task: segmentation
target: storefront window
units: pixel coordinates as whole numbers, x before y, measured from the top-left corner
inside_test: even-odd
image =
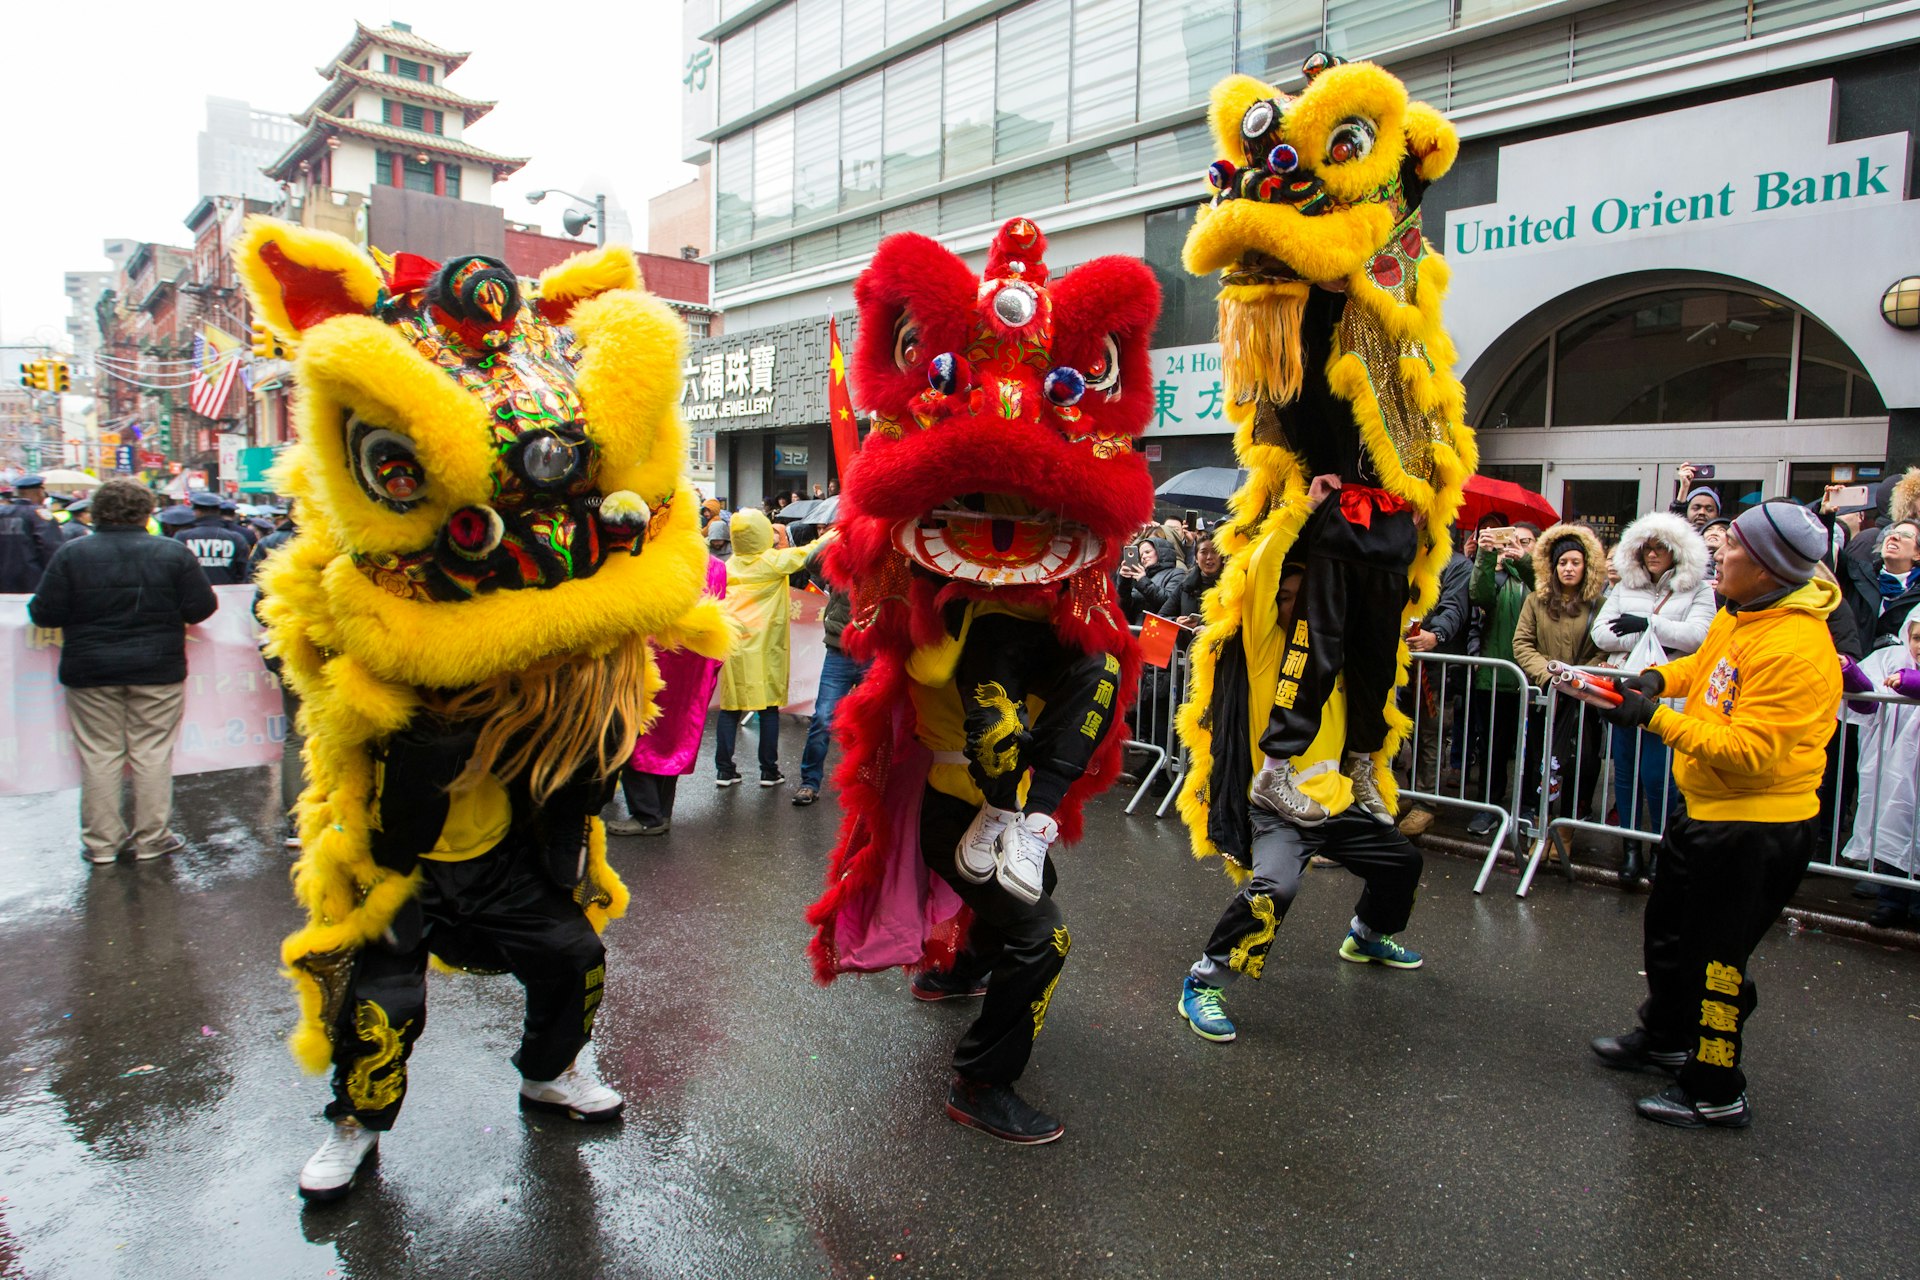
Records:
[[[756,23],[753,97],[755,107],[765,106],[793,92],[795,87],[795,8],[787,4],[767,14]]]
[[[794,151],[793,210],[795,222],[801,223],[834,213],[837,209],[839,173],[839,98],[837,93],[830,92],[800,105],[794,113]]]
[[[1535,493],[1543,493],[1543,466],[1537,463],[1505,464],[1483,462],[1477,469],[1477,474],[1487,478],[1516,484]]]
[[[723,248],[745,242],[752,236],[753,160],[753,131],[747,130],[720,141],[717,146],[716,175],[716,227],[719,245]]]
[[[842,66],[850,67],[881,50],[885,39],[885,0],[843,0],[842,33]]]
[[[793,224],[794,164],[794,115],[789,112],[761,122],[755,129],[755,165],[753,207],[753,231],[755,238],[789,229]]]
[[[1838,463],[1820,462],[1816,463],[1795,463],[1790,466],[1787,496],[1799,502],[1817,505],[1829,485],[1862,486],[1870,488],[1878,483],[1884,473],[1883,464],[1876,462],[1860,462]]]
[[[724,122],[745,114],[753,108],[755,26],[749,25],[720,42],[719,67],[720,78],[718,107],[719,119]]]
[[[842,19],[840,0],[796,0],[795,57],[798,81],[803,84],[814,82],[839,69]]]
[[[1214,279],[1194,277],[1185,271],[1181,258],[1182,248],[1194,220],[1195,208],[1189,205],[1147,214],[1144,235],[1145,260],[1160,284],[1162,295],[1160,316],[1151,345],[1156,348],[1189,346],[1213,341],[1216,337],[1218,284]]]
[[[1482,427],[1486,429],[1539,428],[1546,426],[1549,364],[1549,344],[1543,343],[1532,350],[1489,403],[1482,416]]]
[[[875,73],[848,84],[841,89],[841,205],[843,209],[871,203],[879,198],[881,185],[882,143],[882,76]]]

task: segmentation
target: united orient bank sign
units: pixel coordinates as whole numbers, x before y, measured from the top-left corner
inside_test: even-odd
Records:
[[[1834,83],[1827,80],[1503,147],[1499,156],[1498,203],[1448,212],[1444,250],[1453,261],[1712,228],[1721,225],[1803,215],[1835,207],[1901,201],[1907,182],[1907,136],[1889,135],[1842,143],[1832,142]]]

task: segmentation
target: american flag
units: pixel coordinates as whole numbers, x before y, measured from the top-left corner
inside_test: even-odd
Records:
[[[236,343],[225,347],[216,340],[210,342],[206,333],[195,334],[193,345],[196,370],[191,381],[189,402],[192,410],[205,418],[214,419],[222,417],[240,372],[242,353]]]

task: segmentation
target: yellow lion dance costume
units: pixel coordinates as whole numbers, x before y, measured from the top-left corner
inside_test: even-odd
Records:
[[[1198,857],[1224,853],[1237,879],[1249,873],[1249,789],[1275,780],[1292,789],[1281,808],[1257,792],[1252,802],[1310,828],[1359,805],[1379,824],[1391,824],[1396,798],[1388,765],[1410,725],[1392,703],[1408,669],[1407,625],[1429,613],[1451,546],[1451,526],[1477,457],[1440,312],[1447,268],[1420,232],[1420,196],[1451,167],[1459,146],[1452,126],[1379,67],[1318,54],[1306,62],[1307,87],[1292,98],[1246,75],[1225,79],[1213,92],[1209,122],[1223,157],[1208,174],[1217,194],[1199,213],[1185,248],[1185,266],[1195,274],[1221,273],[1219,320],[1224,388],[1238,456],[1250,473],[1217,540],[1229,557],[1196,643],[1193,684],[1179,724],[1192,759],[1179,802]]]
[[[629,894],[607,863],[599,810],[652,711],[658,679],[647,641],[723,655],[727,631],[704,589],[707,562],[696,499],[682,477],[683,435],[675,410],[683,329],[669,308],[640,290],[634,257],[620,248],[580,254],[549,271],[529,290],[495,258],[370,257],[333,235],[254,218],[235,254],[258,316],[296,350],[298,444],[282,462],[279,485],[298,501],[299,535],[270,557],[260,577],[269,654],[300,701],[308,782],[296,811],[302,851],[292,878],[309,920],[281,948],[301,1009],[291,1048],[308,1070],[335,1069],[333,1168],[303,1172],[302,1190],[314,1199],[344,1194],[375,1133],[390,1126],[406,1089],[406,1058],[423,1022],[427,954],[453,967],[515,973],[528,989],[527,1033],[519,1054],[523,1105],[611,1119],[620,1099],[573,1062],[590,1035],[605,968],[596,930],[625,910]]]

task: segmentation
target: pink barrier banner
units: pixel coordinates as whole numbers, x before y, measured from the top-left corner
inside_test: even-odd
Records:
[[[787,703],[782,708],[783,714],[801,717],[811,716],[818,687],[819,674],[826,649],[822,616],[828,597],[825,593],[790,587],[790,668]]]
[[[286,730],[277,679],[264,668],[257,648],[252,586],[217,586],[219,608],[211,618],[187,630],[188,672],[183,720],[172,763],[175,775],[262,765],[278,759]],[[57,677],[61,633],[33,627],[26,613],[27,596],[0,595],[0,795],[24,795],[79,786],[79,768],[62,690]]]

